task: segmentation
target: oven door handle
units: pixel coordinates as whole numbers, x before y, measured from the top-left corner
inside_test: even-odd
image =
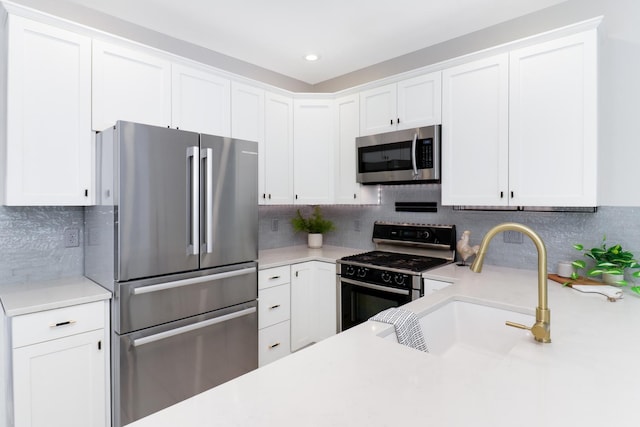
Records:
[[[149,336],[132,340],[132,346],[136,347],[157,341],[203,328],[248,315],[255,313],[257,311],[255,307],[245,309],[193,324],[181,327]]]
[[[343,282],[354,285],[375,290],[403,295],[410,295],[411,291],[407,290],[399,289],[391,287],[383,286],[356,281],[351,279],[341,278],[341,282]]]

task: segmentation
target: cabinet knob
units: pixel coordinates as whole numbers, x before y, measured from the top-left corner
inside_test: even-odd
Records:
[[[398,125],[400,123],[400,119],[398,117],[396,122],[397,122]]]
[[[49,324],[50,328],[54,328],[64,326],[75,324],[77,322],[74,320],[68,320],[70,321],[66,321],[53,324]]]
[[[269,349],[272,349],[279,346],[281,344],[278,342],[276,343],[275,343],[271,345],[269,345]]]
[[[510,197],[513,198],[514,198],[514,193],[512,190],[510,193]]]
[[[268,308],[271,310],[275,309],[280,307],[280,304],[275,304],[277,305],[274,305]]]
[[[504,193],[502,190],[500,193],[500,198],[502,199],[504,197]]]
[[[279,275],[275,275],[277,276],[273,276],[269,277],[269,280],[273,280],[278,279],[282,276]]]
[[[358,198],[357,197],[356,193],[354,193],[353,196],[354,199]]]
[[[390,125],[393,125],[393,119],[390,119]]]

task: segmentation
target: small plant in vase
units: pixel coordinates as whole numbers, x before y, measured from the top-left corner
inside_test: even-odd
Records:
[[[626,269],[640,269],[640,262],[639,264],[631,252],[623,250],[620,244],[607,247],[606,242],[606,236],[603,237],[601,246],[586,250],[582,244],[574,244],[573,247],[577,250],[582,252],[584,257],[592,259],[595,263],[594,267],[587,270],[586,274],[591,277],[595,276],[602,275],[605,282],[622,286],[627,286],[628,282],[625,280],[624,275]],[[578,279],[578,270],[587,268],[587,263],[583,260],[576,260],[571,263],[577,269],[572,274],[571,279]],[[635,293],[640,295],[640,286],[631,286],[630,289]],[[632,277],[640,278],[640,270],[631,273]]]
[[[303,217],[299,209],[296,211],[296,215],[291,221],[294,231],[299,232],[308,232],[308,246],[311,248],[318,248],[322,247],[322,236],[326,233],[335,230],[335,225],[331,220],[325,219],[319,206],[315,206],[312,215],[307,218]]]

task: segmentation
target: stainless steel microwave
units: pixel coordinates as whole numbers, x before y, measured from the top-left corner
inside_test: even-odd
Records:
[[[440,124],[419,128],[403,130],[356,138],[357,182],[364,184],[396,184],[419,183],[435,183],[440,182],[440,148],[441,128]]]

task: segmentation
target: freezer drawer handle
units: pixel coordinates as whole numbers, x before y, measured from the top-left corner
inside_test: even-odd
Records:
[[[252,314],[256,312],[255,306],[250,308],[246,309],[211,319],[160,333],[145,337],[132,340],[133,347],[137,347],[171,337],[193,331],[237,318]]]
[[[243,268],[245,269],[236,270],[205,276],[181,280],[169,282],[153,285],[135,288],[130,292],[134,295],[138,295],[186,286],[215,280],[219,280],[254,273],[257,271],[256,267]]]

